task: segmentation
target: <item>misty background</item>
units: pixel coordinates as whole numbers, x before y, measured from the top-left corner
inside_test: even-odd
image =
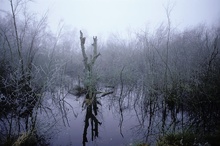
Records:
[[[143,30],[147,27],[148,29],[153,30],[157,28],[161,23],[167,23],[166,13],[164,9],[170,5],[172,8],[172,12],[170,16],[172,22],[172,26],[181,30],[188,27],[194,26],[198,24],[205,24],[211,26],[216,25],[220,22],[219,18],[220,12],[219,8],[220,2],[217,0],[192,0],[194,1],[186,0],[117,0],[70,0],[72,1],[66,0],[61,1],[59,0],[36,0],[28,4],[27,8],[32,13],[38,14],[38,19],[47,13],[48,19],[48,23],[53,32],[58,30],[60,23],[64,25],[69,28],[75,28],[87,31],[88,35],[95,36],[100,36],[108,37],[109,34],[117,32],[125,34],[129,31],[136,31]],[[1,0],[1,6],[0,10],[4,11],[8,10],[10,6],[7,0]]]

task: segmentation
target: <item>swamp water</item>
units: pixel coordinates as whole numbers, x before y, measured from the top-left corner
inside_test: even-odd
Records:
[[[90,122],[89,124],[90,124],[87,130],[87,135],[88,143],[85,145],[94,145],[96,144],[101,146],[102,145],[110,146],[115,145],[124,145],[132,142],[133,141],[133,137],[131,127],[133,127],[136,122],[136,118],[132,118],[132,111],[124,113],[124,121],[122,125],[122,130],[124,139],[120,133],[120,127],[119,123],[120,119],[120,115],[116,112],[112,111],[110,106],[108,104],[108,96],[107,98],[102,100],[102,106],[99,106],[99,111],[97,117],[97,118],[101,124],[98,130],[99,136],[97,137],[92,141],[91,126]],[[84,128],[85,124],[86,109],[82,109],[82,104],[83,100],[79,98],[77,102],[75,96],[69,95],[66,100],[72,106],[74,111],[73,112],[71,108],[67,113],[67,116],[69,124],[70,125],[62,126],[60,127],[60,131],[51,141],[51,145],[82,145]],[[62,124],[62,120],[61,123],[59,124]]]
[[[36,128],[38,132],[38,135],[42,135],[46,143],[52,146],[81,146],[79,145],[91,146],[95,145],[100,146],[110,146],[114,145],[119,146],[125,146],[134,145],[141,142],[146,142],[152,145],[155,145],[156,140],[162,132],[161,128],[162,122],[161,102],[159,99],[163,97],[158,97],[154,99],[150,99],[141,93],[144,92],[133,89],[124,88],[123,91],[119,89],[115,90],[114,93],[103,97],[97,95],[96,100],[98,108],[96,115],[94,112],[94,108],[89,109],[90,105],[86,105],[84,102],[85,96],[77,97],[64,90],[58,90],[53,93],[45,93],[42,105],[45,108],[39,108],[37,112]],[[172,120],[170,115],[167,115],[165,129],[172,129]],[[20,119],[21,127],[25,132],[25,126],[24,121],[26,120]],[[177,114],[176,124],[180,121],[181,117]],[[14,129],[16,132],[16,123]],[[177,124],[174,125],[178,128]]]
[[[119,146],[123,146],[134,145],[143,141],[150,143],[154,145],[156,141],[155,141],[161,133],[162,117],[159,104],[156,100],[154,104],[148,105],[144,99],[143,95],[139,94],[140,92],[128,90],[122,93],[121,90],[116,91],[111,95],[99,98],[97,95],[97,100],[101,105],[98,104],[98,111],[97,115],[93,115],[97,120],[97,129],[95,129],[95,120],[91,121],[91,117],[88,121],[87,129],[85,129],[86,124],[85,124],[87,113],[87,107],[82,107],[84,99],[84,96],[78,97],[68,93],[60,94],[61,98],[65,100],[68,104],[65,110],[65,117],[61,117],[57,123],[58,127],[58,131],[50,141],[51,145],[55,146],[72,145],[86,145],[91,146],[95,145],[102,146],[102,145],[109,146],[115,145]],[[172,123],[171,116],[168,115],[166,124],[164,128],[170,129],[173,125],[167,123]],[[181,116],[177,114],[177,120],[181,118]],[[85,136],[88,141],[89,142],[85,142]],[[149,114],[151,111],[151,115]]]
[[[89,126],[87,130],[87,134],[86,136],[89,141],[85,144],[89,146],[98,145],[103,146],[101,145],[110,146],[115,145],[119,146],[130,145],[136,142],[138,136],[134,134],[134,128],[138,122],[137,120],[135,111],[128,105],[128,99],[123,99],[127,102],[123,101],[126,106],[120,108],[118,100],[114,99],[112,95],[110,95],[97,99],[102,104],[98,106],[98,112],[96,116],[95,116],[100,123],[102,123],[98,125],[98,137],[92,136],[91,121],[89,121]],[[64,94],[65,100],[68,104],[66,108],[66,114],[64,122],[62,117],[57,121],[58,127],[56,128],[58,132],[54,136],[51,140],[50,143],[51,146],[76,145],[83,145],[83,138],[87,108],[88,107],[82,107],[84,99],[84,97],[77,97],[71,94]],[[53,101],[48,100],[49,103]]]

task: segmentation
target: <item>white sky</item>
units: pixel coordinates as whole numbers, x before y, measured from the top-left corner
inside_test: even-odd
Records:
[[[41,15],[49,10],[48,22],[52,29],[55,30],[61,20],[66,25],[75,28],[88,31],[86,32],[92,36],[97,35],[106,35],[112,32],[124,32],[130,29],[135,31],[136,30],[143,29],[147,26],[151,28],[155,28],[159,26],[162,22],[166,22],[166,16],[164,7],[169,3],[174,6],[174,7],[171,13],[171,19],[173,27],[182,28],[195,25],[199,23],[204,23],[210,25],[220,21],[220,0],[35,0],[31,5],[30,10],[35,12]],[[0,9],[5,9],[8,4],[7,0],[0,0],[1,4]]]

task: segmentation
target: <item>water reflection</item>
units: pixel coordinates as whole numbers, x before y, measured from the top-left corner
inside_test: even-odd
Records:
[[[70,109],[67,113],[68,120],[69,122],[69,126],[62,126],[62,121],[60,121],[60,131],[51,141],[51,145],[55,146],[66,145],[82,145],[91,146],[96,145],[103,146],[101,145],[110,146],[114,145],[121,146],[127,145],[135,139],[132,132],[131,127],[136,123],[136,119],[134,116],[135,113],[127,107],[126,99],[120,101],[121,107],[123,114],[123,122],[120,122],[121,114],[119,109],[120,105],[117,99],[118,97],[117,93],[108,96],[100,97],[103,95],[97,95],[96,98],[90,99],[87,97],[78,97],[68,94],[65,99],[73,108],[72,110]],[[78,117],[73,116],[73,111],[77,116]],[[123,136],[123,138],[120,132],[120,126]]]
[[[89,96],[90,95],[87,95],[83,103],[83,107],[85,104],[86,108],[86,112],[85,121],[84,121],[85,123],[83,133],[83,146],[85,146],[88,141],[87,134],[88,129],[89,125],[89,121],[90,122],[91,130],[91,137],[92,141],[95,140],[93,139],[99,136],[99,125],[103,124],[97,119],[98,109],[98,104],[101,105],[99,101],[98,101],[96,97],[94,97],[90,99]]]
[[[162,133],[162,127],[163,122],[161,119],[163,118],[162,111],[162,103],[161,98],[162,94],[158,93],[151,93],[152,97],[141,90],[143,89],[132,86],[134,87],[123,87],[123,91],[120,87],[115,89],[114,93],[107,96],[97,95],[91,98],[87,95],[80,97],[73,96],[66,91],[60,91],[53,95],[50,94],[45,94],[45,104],[50,112],[42,114],[39,110],[37,117],[36,122],[40,127],[38,132],[47,130],[43,129],[40,129],[44,123],[48,128],[47,123],[54,124],[54,126],[47,131],[52,131],[50,136],[53,138],[50,141],[50,146],[81,145],[85,146],[100,145],[110,146],[115,145],[122,145],[122,146],[144,141],[148,143],[154,144],[156,137]],[[179,125],[188,120],[186,116],[179,113],[173,118],[171,112],[167,113],[165,129],[170,130],[179,130],[172,127],[182,128]],[[51,100],[52,96],[57,100]],[[64,104],[66,106],[58,106]],[[52,114],[54,116],[47,117]],[[45,140],[49,142],[49,138]],[[24,123],[22,126],[25,129]],[[182,121],[184,117],[184,121]]]

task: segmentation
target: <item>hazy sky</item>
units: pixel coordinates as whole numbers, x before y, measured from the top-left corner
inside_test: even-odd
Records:
[[[75,28],[85,30],[91,35],[98,35],[102,34],[106,35],[110,32],[123,32],[129,30],[127,29],[134,30],[145,29],[147,26],[151,28],[157,28],[161,22],[167,23],[166,18],[165,8],[169,2],[171,6],[175,5],[174,6],[170,16],[171,18],[173,27],[182,28],[194,25],[200,23],[213,24],[216,22],[220,22],[220,0],[35,0],[31,5],[29,9],[37,13],[42,14],[49,10],[48,21],[52,29],[56,29],[61,20],[65,25]],[[0,7],[0,9],[5,9],[2,7],[7,7],[7,0],[0,0],[4,3]]]

